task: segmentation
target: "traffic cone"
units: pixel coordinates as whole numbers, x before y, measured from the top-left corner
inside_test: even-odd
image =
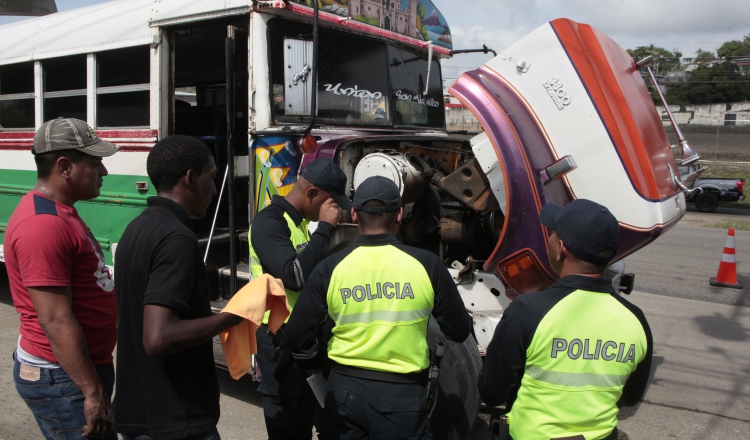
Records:
[[[729,228],[728,235],[722,258],[716,278],[710,278],[710,285],[712,286],[742,289],[743,287],[742,283],[737,280],[735,248],[735,239],[734,228]]]

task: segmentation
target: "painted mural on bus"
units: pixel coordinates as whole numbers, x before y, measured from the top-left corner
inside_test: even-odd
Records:
[[[426,41],[430,41],[445,48],[452,49],[452,39],[450,29],[444,17],[430,0],[319,0],[319,6],[322,11],[351,18],[357,21],[414,38]],[[310,0],[293,0],[297,3],[304,5],[310,5]]]

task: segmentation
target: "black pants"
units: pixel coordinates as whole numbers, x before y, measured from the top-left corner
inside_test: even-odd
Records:
[[[426,409],[426,388],[421,384],[397,384],[357,378],[340,374],[332,370],[329,376],[325,399],[325,409],[330,425],[330,438],[351,440],[358,439],[387,440],[400,439],[412,440],[423,439],[432,439]]]
[[[263,394],[263,402],[264,416],[269,440],[311,440],[313,425],[317,430],[319,440],[327,439],[326,426],[323,409],[319,405],[306,380],[308,374],[293,364],[286,376],[280,380],[276,380],[273,376],[273,365],[272,360],[276,347],[271,336],[259,329],[256,333],[256,337],[258,345],[258,353],[256,357],[261,373],[261,384],[257,390]]]

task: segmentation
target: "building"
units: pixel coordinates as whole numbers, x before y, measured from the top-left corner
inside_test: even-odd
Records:
[[[671,71],[664,74],[660,82],[662,84],[669,84],[684,83],[688,82],[691,72],[686,70],[682,71]]]
[[[360,16],[370,23],[375,24],[383,29],[395,32],[415,38],[419,38],[417,31],[416,23],[418,0],[409,0],[405,8],[401,10],[402,0],[349,0],[349,16],[354,18]]]

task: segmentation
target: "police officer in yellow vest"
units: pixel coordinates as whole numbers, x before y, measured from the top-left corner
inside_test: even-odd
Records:
[[[320,367],[316,355],[321,348],[316,337],[322,321],[329,315],[334,325],[328,347],[331,369],[325,392],[325,410],[329,420],[332,439],[431,439],[426,413],[426,374],[429,366],[426,336],[428,322],[431,312],[448,339],[462,343],[470,333],[472,324],[450,275],[438,256],[428,251],[403,245],[395,236],[404,215],[399,190],[391,180],[383,177],[369,177],[356,189],[351,214],[361,233],[348,248],[329,257],[316,267],[304,288],[287,326],[287,337],[296,361],[302,368],[315,369]]]
[[[544,206],[540,214],[542,224],[549,229],[548,252],[551,265],[561,278],[545,291],[520,296],[506,309],[489,346],[479,380],[479,388],[483,401],[490,406],[505,404],[511,437],[517,440],[572,438],[585,439],[616,439],[618,407],[635,405],[643,396],[648,382],[653,352],[650,328],[642,311],[618,295],[609,280],[602,277],[603,271],[617,251],[619,238],[619,223],[606,207],[585,199],[577,199],[563,207],[550,203]]]
[[[347,177],[330,159],[318,159],[307,165],[290,193],[284,197],[274,197],[270,205],[261,210],[253,220],[250,231],[250,253],[251,273],[254,278],[265,272],[282,280],[290,307],[294,307],[301,289],[315,266],[327,256],[332,232],[339,221],[339,207],[348,210],[352,205],[345,193]],[[264,416],[270,440],[299,439],[310,439],[312,435],[313,417],[320,437],[325,437],[322,410],[317,403],[306,380],[308,375],[291,362],[291,353],[283,347],[283,326],[277,335],[270,334],[267,325],[268,315],[256,334],[258,345],[257,361],[261,372],[261,383],[258,389],[263,395]],[[275,378],[274,369],[283,365],[288,367],[288,371],[278,375],[280,379]],[[318,227],[312,235],[308,232],[309,221],[318,221]],[[289,357],[289,363],[283,359],[286,352]]]

